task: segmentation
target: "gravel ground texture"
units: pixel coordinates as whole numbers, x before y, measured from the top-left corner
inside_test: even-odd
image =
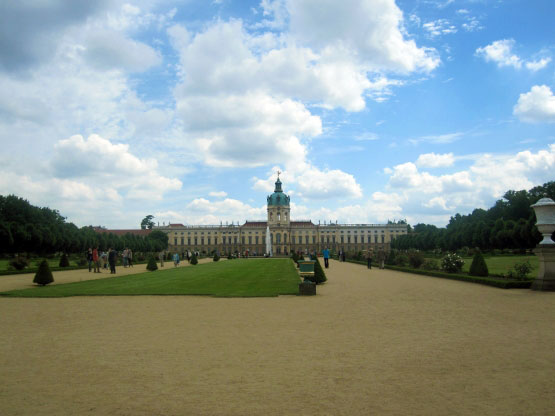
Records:
[[[315,297],[284,296],[273,298],[216,298],[196,296],[83,297],[48,299],[0,298],[0,415],[22,415],[177,415],[555,415],[555,294],[518,289],[504,290],[480,285],[376,269],[331,260],[327,283],[318,287]],[[0,291],[31,286],[32,275],[0,276]],[[56,283],[111,276],[80,271],[54,272]],[[129,269],[118,268],[118,274],[142,271],[145,265]]]

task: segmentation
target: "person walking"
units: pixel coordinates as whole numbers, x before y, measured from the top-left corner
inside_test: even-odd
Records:
[[[112,274],[116,274],[116,265],[117,253],[114,249],[110,248],[109,249],[108,256],[108,260],[110,267],[110,273]]]
[[[100,273],[100,259],[97,246],[92,251],[92,259],[94,266],[94,273]]]
[[[159,254],[159,259],[161,267],[164,267],[164,258],[165,254],[164,251],[161,251]]]
[[[128,249],[128,257],[127,255],[128,261],[128,265],[129,267],[133,267],[133,253],[131,249],[129,247]]]
[[[179,263],[179,255],[176,251],[176,253],[174,253],[173,258],[174,263],[174,267],[177,267]]]
[[[378,252],[377,259],[379,266],[380,269],[384,269],[385,268],[384,264],[386,255],[385,256],[385,251],[382,249],[381,248]]]
[[[123,263],[123,267],[126,268],[128,264],[128,252],[127,248],[125,248],[122,253]]]
[[[325,264],[325,268],[329,268],[329,249],[326,247],[323,251],[324,262]]]
[[[372,263],[372,251],[370,250],[368,250],[367,255],[367,268],[370,269],[371,269]]]
[[[92,248],[89,248],[87,254],[87,260],[88,264],[89,272],[91,272],[93,260],[93,257]]]
[[[342,262],[345,262],[346,258],[345,252],[343,250],[341,253],[341,258]]]
[[[103,268],[106,269],[108,268],[108,253],[107,255],[106,251],[103,251],[101,255],[101,256],[103,263]]]

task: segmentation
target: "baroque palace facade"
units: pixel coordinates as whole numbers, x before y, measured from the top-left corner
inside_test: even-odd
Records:
[[[308,253],[313,252],[320,252],[326,247],[333,252],[345,251],[354,253],[362,251],[383,249],[387,251],[390,243],[394,238],[407,232],[407,224],[314,224],[311,220],[295,221],[290,220],[290,197],[282,192],[282,185],[278,174],[274,193],[267,197],[267,221],[247,221],[242,225],[194,225],[170,224],[154,228],[167,233],[169,238],[168,251],[182,253],[188,250],[208,253],[217,252],[221,254],[238,253],[244,254],[248,250],[249,255],[263,255],[266,250],[266,232],[269,227],[273,255],[288,255],[291,251]]]

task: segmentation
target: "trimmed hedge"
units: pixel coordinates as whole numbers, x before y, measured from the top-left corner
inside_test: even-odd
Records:
[[[459,274],[455,274],[429,270],[415,269],[404,267],[388,265],[384,265],[386,269],[421,275],[433,277],[445,278],[448,279],[481,284],[505,289],[516,288],[530,288],[533,280],[524,281],[501,279],[497,279],[489,277],[482,277]],[[366,266],[366,262],[346,259],[346,262],[360,264]]]
[[[386,266],[387,269],[409,273],[434,277],[444,278],[448,279],[481,284],[505,289],[516,288],[530,288],[533,281],[522,281],[503,279],[497,279],[486,277],[473,276],[461,274],[449,273],[407,268],[395,266]]]

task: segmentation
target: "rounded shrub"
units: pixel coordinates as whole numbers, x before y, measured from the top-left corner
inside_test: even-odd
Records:
[[[220,260],[220,255],[219,257],[218,253],[215,253],[213,259],[214,262],[216,262]]]
[[[40,264],[37,272],[34,277],[33,282],[39,285],[44,286],[54,281],[53,276],[51,271],[47,260],[43,260]]]
[[[69,260],[67,254],[63,253],[60,259],[59,263],[59,267],[69,267],[70,265]]]
[[[328,280],[323,269],[320,264],[320,263],[317,258],[315,261],[314,268],[314,276],[305,278],[305,280],[309,280],[317,284],[325,283],[324,282]]]
[[[421,266],[422,269],[427,270],[433,271],[434,270],[440,270],[440,268],[437,260],[433,259],[425,259]]]
[[[469,274],[475,276],[480,276],[487,277],[489,274],[488,268],[484,258],[480,250],[476,249],[469,271]]]
[[[194,254],[193,254],[190,261],[190,264],[194,265],[198,264],[198,260],[196,255]]]
[[[422,253],[422,252],[414,250],[413,250],[408,253],[408,258],[410,266],[417,269],[424,263],[424,257]]]
[[[19,256],[17,256],[17,257],[9,262],[9,265],[13,268],[17,270],[22,270],[27,267],[28,267],[29,263],[27,259],[23,257]]]
[[[146,269],[150,271],[154,271],[158,269],[157,263],[154,257],[150,257],[147,264]]]
[[[442,260],[442,269],[449,273],[457,273],[461,272],[464,264],[464,260],[460,256],[455,253],[448,253]]]

